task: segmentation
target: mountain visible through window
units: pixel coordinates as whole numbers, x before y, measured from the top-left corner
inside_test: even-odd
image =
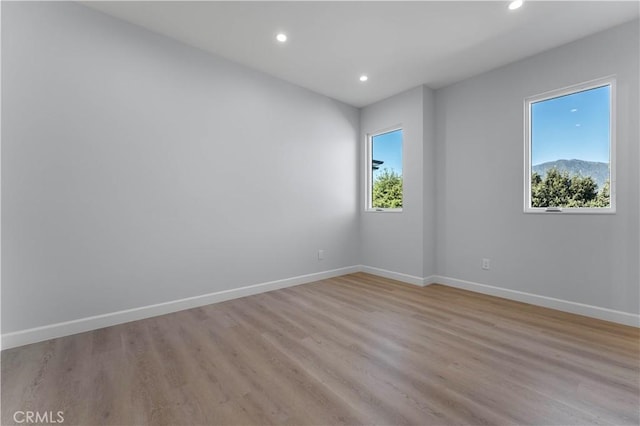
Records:
[[[563,91],[535,99],[528,100],[529,121],[528,138],[528,201],[525,209],[543,209],[547,211],[566,211],[572,209],[611,209],[612,205],[613,164],[612,153],[612,108],[613,82],[609,82],[589,87]]]

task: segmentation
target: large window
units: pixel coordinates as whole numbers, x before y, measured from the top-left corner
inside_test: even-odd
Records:
[[[607,78],[543,94],[526,99],[525,200],[525,212],[567,213],[610,213],[615,211],[615,116],[614,112],[615,82],[614,78]]]
[[[402,128],[393,128],[395,129],[369,135],[367,146],[367,198],[366,202],[367,210],[374,211],[402,211],[403,203],[403,172],[402,153],[403,139]]]

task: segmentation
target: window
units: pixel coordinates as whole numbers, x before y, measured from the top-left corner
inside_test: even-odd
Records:
[[[373,134],[368,136],[366,170],[367,176],[366,205],[368,211],[402,211],[403,203],[403,171],[402,154],[403,138],[402,129],[396,128]]]
[[[525,99],[526,144],[525,155],[525,212],[566,213],[615,213],[615,79],[608,78],[582,84]]]

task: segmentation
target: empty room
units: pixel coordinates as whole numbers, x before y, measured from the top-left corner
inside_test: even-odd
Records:
[[[636,1],[253,1],[1,1],[1,424],[132,425],[639,425],[640,413],[640,3]]]

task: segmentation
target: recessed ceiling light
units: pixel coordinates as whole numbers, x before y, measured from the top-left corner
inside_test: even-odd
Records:
[[[368,80],[368,76],[366,75],[361,75],[359,78],[360,81],[363,82],[367,81]]]
[[[287,41],[287,35],[283,33],[278,33],[276,36],[276,40],[279,42],[283,43]]]
[[[523,5],[523,0],[512,0],[508,7],[511,10],[515,10],[519,8]]]

